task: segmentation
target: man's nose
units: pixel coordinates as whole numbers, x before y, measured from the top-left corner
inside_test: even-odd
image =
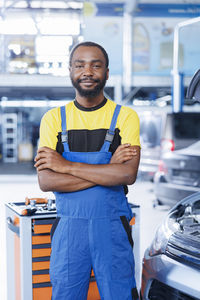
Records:
[[[93,75],[92,68],[90,65],[85,65],[84,71],[84,75],[87,76],[92,76]]]

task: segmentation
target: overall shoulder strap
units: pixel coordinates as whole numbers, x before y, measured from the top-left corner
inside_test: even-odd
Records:
[[[66,110],[65,106],[61,106],[63,107],[60,107],[61,119],[61,126],[62,130],[61,135],[61,140],[64,146],[64,151],[69,151],[68,140],[67,124],[66,121]]]
[[[66,131],[67,130],[66,125],[66,111],[65,106],[61,106],[63,107],[60,107],[61,119],[61,125],[62,131]]]
[[[121,105],[117,104],[114,112],[110,127],[109,131],[114,132],[116,126],[117,120],[121,107]]]
[[[121,105],[117,104],[115,108],[115,111],[114,111],[110,127],[107,132],[105,138],[104,143],[101,149],[101,151],[108,151],[111,144],[114,138],[115,130],[116,125],[118,116],[121,108]]]

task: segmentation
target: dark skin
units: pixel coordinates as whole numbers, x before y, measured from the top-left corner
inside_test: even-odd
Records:
[[[96,165],[73,162],[68,161],[55,151],[47,147],[40,148],[35,159],[35,166],[37,169],[40,188],[44,191],[49,191],[70,192],[82,190],[97,185],[107,186],[124,185],[129,185],[134,183],[136,179],[140,156],[140,147],[127,144],[119,146],[112,157],[110,164]],[[93,90],[97,84],[95,80],[102,80],[106,74],[106,79],[108,79],[109,70],[106,67],[105,57],[99,48],[95,47],[90,47],[80,46],[75,51],[72,60],[72,64],[69,69],[71,77],[74,81],[81,80],[80,85],[82,89]],[[83,96],[76,89],[76,99],[80,105],[89,108],[94,107],[101,103],[104,98],[103,89],[95,97]]]
[[[96,47],[85,47],[81,46],[75,50],[72,61],[72,65],[69,67],[70,77],[75,80],[84,80],[79,85],[84,89],[91,90],[98,84],[92,81],[98,79],[102,80],[106,74],[106,79],[108,79],[109,74],[109,70],[106,66],[105,58],[101,50]],[[98,95],[94,97],[87,97],[81,96],[77,89],[76,92],[76,99],[81,106],[88,108],[94,107],[100,104],[104,98],[103,88]]]

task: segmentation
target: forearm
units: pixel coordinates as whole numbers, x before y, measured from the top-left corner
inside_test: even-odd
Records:
[[[40,148],[35,159],[35,166],[38,172],[50,170],[54,173],[50,173],[50,179],[46,176],[41,176],[40,183],[42,190],[63,191],[75,191],[87,188],[93,185],[113,186],[114,185],[129,185],[135,183],[140,157],[140,146],[134,146],[136,152],[133,156],[131,148],[127,151],[131,150],[127,157],[125,154],[125,160],[120,158],[120,153],[123,154],[127,153],[126,147],[122,145],[118,147],[118,155],[117,150],[112,159],[110,164],[88,164],[68,161],[55,151],[47,147]],[[77,178],[81,179],[79,182]],[[132,159],[128,156],[132,156]]]
[[[42,191],[47,192],[47,191],[58,192],[73,192],[86,189],[91,187],[95,185],[94,183],[88,181],[68,174],[64,174],[58,173],[48,169],[44,169],[46,170],[38,171],[38,177],[39,185]]]
[[[129,185],[134,183],[136,179],[138,167],[138,163],[136,162],[134,167],[128,163],[112,164],[101,165],[97,165],[78,163],[74,163],[70,164],[70,168],[68,169],[68,173],[76,177],[92,182],[97,185],[109,186],[122,185]]]

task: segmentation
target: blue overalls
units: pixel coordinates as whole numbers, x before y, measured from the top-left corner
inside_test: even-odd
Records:
[[[129,206],[122,186],[114,186],[110,187],[98,185],[81,191],[65,193],[55,192],[58,219],[57,220],[57,225],[52,238],[52,250],[50,264],[50,274],[53,290],[52,300],[86,300],[91,270],[93,268],[101,298],[101,300],[129,300],[136,299],[134,296],[135,287],[134,260],[131,242],[132,242],[130,227],[128,223],[132,216],[131,210]],[[121,107],[117,105],[108,131],[103,146],[99,152],[70,152],[68,143],[65,107],[61,107],[62,133],[62,140],[64,147],[63,157],[70,161],[91,164],[109,164],[112,155],[109,148],[113,138],[118,115]]]

